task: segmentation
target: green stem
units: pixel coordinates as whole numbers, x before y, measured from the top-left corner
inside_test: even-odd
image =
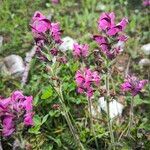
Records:
[[[76,133],[76,131],[73,125],[69,116],[64,102],[64,99],[61,88],[60,86],[59,90],[55,88],[54,88],[57,93],[59,97],[60,102],[63,108],[64,114],[64,116],[66,120],[70,130],[73,136],[77,143],[80,148],[79,150],[82,149],[80,150],[85,150],[81,142],[80,141],[79,137]]]
[[[97,150],[99,150],[98,142],[96,136],[96,135],[93,124],[92,113],[92,103],[90,98],[87,98],[88,101],[89,113],[90,120],[91,130],[94,136],[94,138]]]
[[[109,100],[110,99],[109,84],[109,72],[107,72],[106,81],[106,85],[107,95],[106,100],[107,106],[106,104],[107,108],[107,116],[108,128],[110,133],[111,143],[111,149],[115,150],[115,146],[114,145],[115,141],[114,140],[114,136],[113,132],[111,119],[110,116]]]
[[[132,128],[133,120],[133,115],[134,101],[134,97],[132,97],[131,102],[130,110],[129,123],[128,128],[127,135],[130,135],[130,129]]]

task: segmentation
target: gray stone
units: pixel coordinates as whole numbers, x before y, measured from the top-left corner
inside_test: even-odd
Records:
[[[109,106],[110,114],[110,118],[113,119],[115,117],[123,115],[122,114],[122,112],[124,107],[121,103],[117,102],[114,98],[111,102],[110,100]],[[98,101],[99,105],[99,107],[107,113],[107,104],[105,99],[103,98],[105,97],[100,97]]]
[[[146,67],[150,67],[150,59],[146,58],[144,58],[139,61],[139,65],[141,68]]]
[[[21,77],[23,73],[25,68],[23,60],[20,56],[12,54],[13,55],[10,55],[4,58],[0,63],[0,70],[1,74],[6,75],[11,75],[15,77]]]
[[[145,55],[150,55],[150,43],[143,45],[141,48]]]
[[[72,39],[72,38],[68,36],[63,38],[62,39],[63,43],[59,46],[59,49],[64,52],[68,50],[73,50],[73,44],[76,43],[76,40]]]

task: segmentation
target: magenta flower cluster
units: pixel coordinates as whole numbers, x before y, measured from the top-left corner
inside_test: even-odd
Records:
[[[115,15],[112,11],[111,13],[102,13],[98,21],[98,29],[103,32],[104,35],[94,35],[93,38],[97,43],[100,47],[102,51],[109,59],[113,59],[123,50],[123,46],[122,46],[127,39],[127,37],[122,33],[125,29],[128,23],[128,22],[127,18],[123,18],[118,24],[115,24]]]
[[[88,52],[89,46],[86,44],[80,45],[82,44],[75,43],[73,46],[73,55],[77,58],[84,58],[88,56]]]
[[[99,19],[98,24],[98,28],[101,30],[105,31],[107,35],[112,36],[114,36],[125,29],[128,22],[127,18],[123,18],[118,24],[115,24],[115,15],[112,11],[111,13],[102,13]]]
[[[33,35],[37,43],[40,44],[44,41],[46,41],[48,37],[46,36],[48,35],[57,43],[61,43],[61,32],[59,23],[53,23],[45,17],[42,13],[37,11],[34,15],[32,19],[31,23],[30,27],[31,25]]]
[[[97,71],[93,71],[89,69],[85,68],[81,70],[78,70],[75,76],[75,78],[78,88],[78,92],[81,93],[86,93],[87,96],[90,97],[92,96],[94,91],[93,86],[95,86],[93,85],[98,86],[100,82],[100,76],[99,76]]]
[[[0,99],[0,119],[2,123],[2,132],[3,136],[10,136],[15,131],[17,124],[23,122],[23,124],[27,126],[31,126],[33,125],[33,121],[32,116],[33,118],[33,113],[32,96],[24,96],[21,91],[14,91],[9,98],[4,99]]]
[[[122,91],[127,92],[129,92],[133,95],[131,96],[136,96],[143,88],[147,83],[149,81],[145,80],[140,80],[135,76],[127,76],[127,79],[126,77],[125,81],[121,86]]]
[[[60,24],[57,22],[58,23],[54,23],[49,20],[40,12],[36,11],[33,17],[32,18],[30,26],[31,26],[32,33],[36,43],[37,47],[36,53],[39,59],[44,61],[48,59],[47,58],[42,52],[41,49],[51,46],[49,50],[52,55],[54,54],[56,57],[56,53],[58,53],[57,48],[62,42],[61,37],[61,32],[62,32],[60,28]]]
[[[150,0],[143,0],[143,6],[146,6],[144,7],[149,6],[150,6]]]

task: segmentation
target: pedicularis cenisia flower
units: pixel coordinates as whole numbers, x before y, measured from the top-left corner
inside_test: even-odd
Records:
[[[88,52],[89,46],[86,44],[80,45],[82,44],[75,43],[73,46],[73,55],[77,58],[83,58],[88,56]]]
[[[100,82],[100,78],[97,71],[93,71],[89,69],[85,68],[81,70],[78,70],[75,76],[75,78],[78,88],[78,92],[81,93],[86,93],[87,96],[90,97],[92,96],[94,91],[93,87],[94,85],[98,86]]]
[[[119,33],[125,29],[128,22],[127,18],[123,18],[118,24],[115,24],[115,15],[112,11],[111,13],[102,13],[99,19],[98,24],[98,28],[101,30],[105,31],[107,35],[108,34],[109,36],[113,36]]]
[[[24,96],[21,91],[14,91],[9,98],[4,99],[0,99],[0,118],[2,122],[2,134],[5,136],[9,136],[15,131],[16,127],[18,124],[23,122],[24,125],[29,126],[33,125],[33,121],[32,119],[33,115],[32,96]]]
[[[149,6],[150,6],[150,0],[143,0],[143,6],[146,6],[144,7]]]
[[[53,23],[45,17],[42,13],[37,11],[37,13],[36,11],[31,21],[31,25],[30,25],[32,29],[32,32],[34,37],[37,42],[37,43],[41,43],[41,41],[46,41],[48,37],[46,36],[49,35],[50,35],[53,40],[57,43],[61,43],[61,32],[60,28],[59,23]]]
[[[32,18],[30,26],[31,26],[33,36],[35,40],[37,47],[36,53],[38,57],[39,58],[44,61],[47,61],[47,58],[45,54],[43,53],[47,53],[49,50],[49,54],[52,54],[53,56],[57,56],[57,54],[61,54],[61,53],[58,49],[58,47],[61,43],[62,45],[61,34],[62,30],[60,28],[60,24],[58,22],[54,23],[49,20],[40,12],[36,11],[33,17]]]
[[[125,81],[121,86],[122,91],[127,92],[129,92],[133,95],[131,96],[136,96],[143,88],[146,84],[147,84],[148,80],[140,80],[135,76],[127,76],[127,79],[126,77]]]
[[[100,47],[102,52],[110,59],[114,59],[123,49],[124,42],[128,39],[127,38],[123,33],[123,32],[125,29],[128,22],[127,18],[123,18],[118,24],[115,24],[115,15],[112,11],[111,13],[102,13],[98,21],[98,29],[103,32],[102,35],[94,35],[93,38],[97,43]]]

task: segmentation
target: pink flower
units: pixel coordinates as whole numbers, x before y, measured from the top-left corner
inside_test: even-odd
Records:
[[[121,86],[122,91],[127,92],[129,92],[133,95],[131,96],[136,96],[143,88],[147,83],[149,81],[145,80],[139,80],[137,77],[133,76],[128,76],[125,80],[125,81]]]
[[[123,18],[120,23],[116,24],[115,23],[115,15],[112,11],[111,13],[102,13],[102,14],[99,19],[98,24],[98,28],[105,31],[107,35],[108,34],[109,36],[113,36],[122,31],[125,29],[128,22],[127,18]]]
[[[100,82],[100,78],[97,71],[94,71],[92,74],[92,80],[95,84],[96,85],[98,86]]]
[[[91,71],[90,69],[85,68],[82,70],[78,70],[75,76],[75,78],[78,88],[78,92],[81,93],[86,93],[87,96],[90,97],[92,96],[94,92],[93,87],[95,84],[97,87],[100,82],[100,78],[98,74],[99,73],[95,71]]]
[[[51,27],[51,22],[47,19],[46,18],[41,12],[36,11],[31,21],[31,24],[30,24],[33,35],[33,36],[35,39],[36,44],[40,47],[43,46],[44,41],[45,43],[46,38],[45,34],[46,34],[47,31],[48,33]]]
[[[101,48],[102,52],[105,54],[107,54],[108,50],[109,52],[110,46],[106,37],[97,35],[94,35],[93,38]]]
[[[87,57],[88,56],[88,52],[89,46],[86,44],[80,45],[77,43],[76,42],[73,46],[73,55],[78,58],[83,57]]]
[[[50,52],[53,56],[57,56],[58,52],[59,52],[58,49],[54,48],[53,47],[50,51]]]
[[[15,129],[14,126],[13,117],[11,116],[6,116],[3,120],[2,125],[3,127],[2,132],[4,136],[9,136],[13,133]]]
[[[61,36],[61,32],[62,32],[60,28],[60,24],[58,23],[53,23],[49,20],[40,12],[36,11],[33,17],[32,18],[31,25],[30,25],[32,30],[33,36],[35,40],[36,44],[38,47],[38,55],[41,60],[48,60],[43,57],[45,56],[42,56],[41,50],[44,46],[46,44],[52,44],[52,42],[54,46],[62,43]]]
[[[22,92],[20,91],[14,91],[9,98],[5,99],[0,99],[0,119],[2,122],[2,128],[3,126],[2,132],[4,136],[8,136],[12,134],[14,131],[17,124],[18,122],[19,124],[23,117],[24,119],[24,124],[27,125],[32,125],[33,123],[32,119],[33,115],[32,115],[33,113],[32,98],[33,100],[32,96],[24,96]]]
[[[11,103],[10,104],[13,109],[18,112],[19,112],[23,109],[24,105],[23,106],[24,96],[21,91],[16,91],[12,93],[11,98]]]
[[[27,96],[29,97],[25,96],[25,100],[23,104],[26,111],[27,112],[31,112],[33,110],[33,106],[32,102],[33,98],[32,96]]]
[[[146,6],[144,7],[149,6],[150,6],[150,0],[143,0],[143,6]]]
[[[120,32],[124,30],[128,22],[129,21],[125,18],[123,18],[122,21],[115,26],[113,26],[109,29],[108,29],[107,33],[109,36],[113,36]]]
[[[24,97],[24,96],[21,91],[16,91],[12,93],[11,98],[12,101],[16,101],[20,99],[23,99]]]
[[[33,122],[33,114],[31,113],[27,113],[26,115],[25,113],[24,123],[26,126],[30,126],[31,124],[31,127],[34,123]]]
[[[117,37],[118,41],[126,42],[128,37],[124,35],[120,35]]]
[[[51,34],[56,43],[62,43],[61,39],[61,35],[60,24],[58,23],[52,23],[51,26],[51,30],[50,28]]]
[[[32,19],[32,24],[31,25],[33,34],[37,34],[36,35],[40,33],[44,33],[49,30],[51,26],[51,22],[47,19],[46,18],[41,12],[36,11]]]
[[[11,99],[9,98],[5,98],[7,99],[0,99],[0,118],[3,114],[3,113],[7,111],[7,107],[9,106]]]
[[[99,29],[105,30],[109,29],[116,24],[115,23],[114,21],[115,19],[115,15],[112,11],[111,13],[102,13],[99,19],[98,24]]]
[[[113,59],[123,51],[124,46],[124,42],[126,42],[127,38],[122,32],[126,27],[128,22],[127,18],[123,18],[118,24],[115,24],[115,15],[112,11],[112,13],[102,13],[102,14],[99,19],[98,24],[98,28],[104,32],[105,34],[105,36],[101,35],[94,35],[93,38],[99,46],[100,47],[102,52],[110,59]]]
[[[93,38],[97,43],[100,47],[102,52],[110,59],[114,59],[117,55],[121,53],[123,49],[122,49],[123,47],[119,45],[123,45],[123,43],[120,43],[126,41],[127,38],[123,35],[118,36],[118,40],[117,38],[118,43],[115,45],[113,45],[109,44],[107,38],[103,36],[95,35],[94,34]]]

